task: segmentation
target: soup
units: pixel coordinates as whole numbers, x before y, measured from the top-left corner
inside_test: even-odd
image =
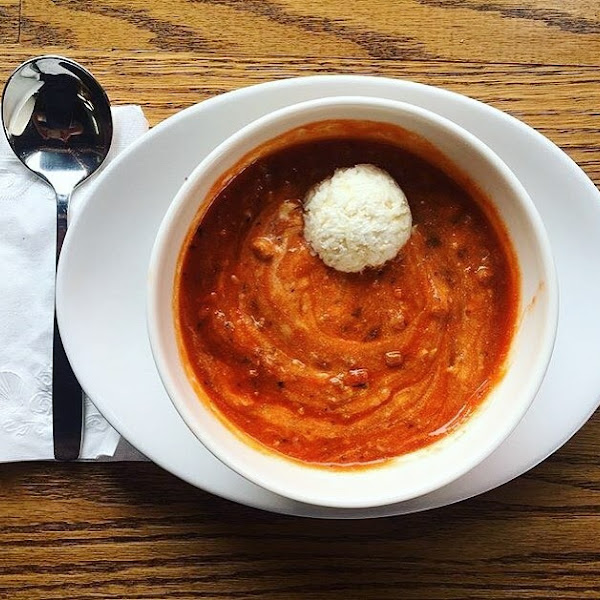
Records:
[[[519,272],[511,243],[491,203],[425,143],[391,125],[336,120],[319,127],[328,134],[312,137],[308,129],[288,143],[266,145],[245,167],[232,169],[217,185],[195,222],[181,253],[176,277],[174,307],[181,354],[199,394],[233,429],[270,450],[300,461],[340,467],[369,465],[427,447],[459,427],[478,408],[501,375],[514,330],[519,301]],[[313,185],[331,175],[337,168],[369,163],[387,171],[405,192],[413,215],[413,234],[395,258],[380,268],[345,274],[330,268],[314,255],[304,238],[302,199]]]

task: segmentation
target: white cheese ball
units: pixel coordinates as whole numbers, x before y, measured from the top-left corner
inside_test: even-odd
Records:
[[[394,179],[384,170],[369,164],[361,164],[351,168],[339,169],[329,178],[315,185],[308,193],[304,201],[304,234],[313,251],[329,266],[342,272],[359,272],[368,267],[379,267],[394,257],[411,236],[412,215],[405,195]]]

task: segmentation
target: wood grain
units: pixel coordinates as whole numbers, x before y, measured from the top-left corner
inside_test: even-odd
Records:
[[[457,505],[419,515],[362,522],[312,521],[274,515],[239,506],[196,490],[150,464],[42,464],[0,465],[0,599],[179,599],[354,600],[371,599],[480,600],[487,599],[572,600],[600,598],[600,416],[595,416],[563,449],[528,474],[493,492]],[[328,0],[0,0],[0,81],[29,56],[49,52],[65,54],[87,65],[103,82],[114,104],[141,103],[152,125],[197,101],[243,86],[287,77],[335,73],[354,73],[404,78],[445,87],[489,103],[538,128],[577,161],[598,186],[600,182],[600,70],[600,17],[598,0]]]
[[[56,44],[69,48],[183,50],[215,55],[232,54],[249,57],[281,55],[289,56],[340,57],[498,62],[597,64],[600,51],[600,18],[597,1],[589,0],[531,0],[520,2],[513,0],[409,0],[395,1],[293,0],[172,0],[165,2],[142,0],[22,0],[21,42],[33,44]]]
[[[0,598],[15,600],[53,599],[88,600],[95,598],[204,598],[228,600],[259,597],[266,600],[415,599],[496,599],[564,600],[600,597],[600,492],[598,457],[600,453],[600,417],[596,417],[565,448],[526,476],[482,497],[428,513],[363,522],[313,521],[281,516],[241,507],[196,490],[149,464],[59,465],[37,464],[3,466],[0,471]]]
[[[401,78],[444,87],[488,103],[522,120],[543,133],[568,153],[596,183],[600,183],[600,75],[597,68],[588,66],[574,66],[460,63],[437,61],[394,61],[354,58],[338,59],[305,58],[301,63],[295,57],[249,58],[225,55],[218,57],[200,57],[192,53],[161,53],[141,51],[113,51],[109,53],[96,51],[68,51],[62,53],[83,63],[100,79],[114,104],[137,103],[142,105],[150,122],[154,124],[180,110],[214,95],[245,86],[288,77],[338,73],[373,75]],[[34,47],[24,50],[17,46],[5,46],[0,52],[0,79],[6,77],[15,64],[33,54],[61,49]]]
[[[19,0],[0,0],[0,44],[17,42],[19,33],[19,20],[20,4]]]

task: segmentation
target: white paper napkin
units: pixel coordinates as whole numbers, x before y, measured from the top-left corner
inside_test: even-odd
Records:
[[[54,194],[51,189],[25,168],[12,153],[4,135],[0,132],[0,462],[53,459],[51,382],[54,290],[55,238],[56,219]],[[123,460],[141,458],[127,444],[119,443],[120,437],[102,416],[87,397],[84,409],[84,429],[81,459],[112,457],[119,445],[119,458]],[[124,106],[113,109],[114,137],[105,165],[149,129],[140,106]],[[84,199],[94,192],[95,176],[76,191],[72,199],[70,217],[73,224]]]

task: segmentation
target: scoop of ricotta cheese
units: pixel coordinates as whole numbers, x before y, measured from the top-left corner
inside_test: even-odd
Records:
[[[351,168],[337,169],[332,176],[322,181],[309,190],[304,201],[304,234],[313,251],[329,266],[342,272],[359,272],[369,267],[379,267],[396,256],[398,252],[411,236],[412,215],[405,195],[394,179],[384,170],[369,164],[360,164]]]

